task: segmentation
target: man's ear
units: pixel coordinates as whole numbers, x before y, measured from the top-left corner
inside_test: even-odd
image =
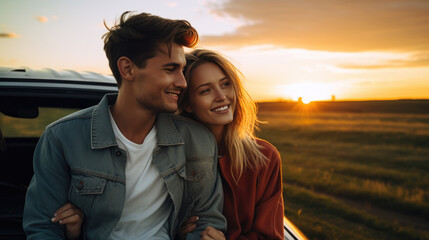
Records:
[[[127,57],[123,56],[119,58],[117,62],[117,66],[120,73],[121,77],[123,81],[129,81],[134,79],[133,64],[133,62]]]

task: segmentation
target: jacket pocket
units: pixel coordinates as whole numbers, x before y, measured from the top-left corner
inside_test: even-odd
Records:
[[[184,179],[185,189],[184,187],[185,192],[184,196],[186,196],[186,204],[192,208],[196,201],[201,198],[201,194],[204,192],[202,188],[207,187],[207,177],[209,177],[205,164],[189,164],[189,162],[176,171],[180,178]]]
[[[85,216],[89,216],[93,203],[96,197],[102,194],[106,185],[106,179],[95,176],[81,174],[72,171],[71,182],[69,193],[69,197],[70,201],[78,207],[84,212]]]
[[[204,170],[202,169],[198,169],[192,168],[188,166],[188,167],[185,165],[181,167],[177,172],[180,177],[187,181],[194,182],[199,181],[202,177]]]

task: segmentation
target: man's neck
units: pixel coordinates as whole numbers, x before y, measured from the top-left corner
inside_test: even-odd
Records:
[[[149,111],[138,106],[138,104],[127,101],[125,101],[118,96],[118,98],[114,105],[111,106],[111,113],[116,124],[123,135],[129,140],[137,144],[142,144],[146,137],[153,127],[155,123],[157,112]]]

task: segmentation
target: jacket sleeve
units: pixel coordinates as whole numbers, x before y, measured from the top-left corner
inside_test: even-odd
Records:
[[[224,198],[223,197],[223,193],[222,182],[218,168],[217,147],[213,154],[214,158],[211,164],[213,164],[211,170],[207,172],[204,176],[205,179],[199,179],[200,191],[199,198],[193,207],[191,216],[198,216],[199,218],[196,229],[192,232],[187,234],[186,237],[187,240],[192,239],[198,240],[201,239],[201,234],[207,226],[211,226],[225,233],[227,225],[226,219],[222,214]]]
[[[284,233],[283,218],[284,210],[282,192],[282,172],[280,156],[278,152],[273,146],[269,144],[269,154],[265,154],[268,159],[268,165],[265,171],[261,171],[258,177],[258,182],[257,191],[260,198],[256,205],[255,212],[255,216],[252,231],[244,233],[238,239],[242,240],[247,239],[284,239]]]
[[[65,160],[59,143],[55,139],[49,129],[42,135],[35,150],[33,161],[34,174],[27,191],[23,216],[23,228],[27,236],[27,240],[38,239],[65,239],[65,227],[57,223],[52,223],[51,219],[58,208],[66,203],[67,199],[70,182],[70,178],[69,167]]]

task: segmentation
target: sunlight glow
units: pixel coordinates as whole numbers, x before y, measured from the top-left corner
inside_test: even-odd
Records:
[[[307,104],[308,104],[312,101],[306,98],[305,99],[301,99],[302,101],[302,103]]]
[[[333,98],[334,93],[334,89],[333,85],[326,83],[308,82],[303,83],[299,83],[287,85],[280,86],[279,88],[283,95],[291,98],[296,101],[302,101],[302,103],[307,104],[312,101],[325,100],[329,100]]]
[[[55,1],[36,1],[16,0],[0,2],[0,66],[15,68],[24,66],[34,69],[52,68],[57,70],[68,69],[79,71],[93,71],[105,74],[112,74],[103,47],[102,35],[106,33],[105,22],[110,28],[125,10],[143,11],[167,18],[188,20],[201,36],[198,48],[206,48],[220,52],[242,72],[245,78],[246,89],[254,101],[297,101],[300,97],[303,103],[320,100],[332,100],[334,95],[337,100],[362,100],[429,99],[429,57],[426,43],[429,37],[426,24],[413,24],[424,21],[427,17],[421,9],[403,4],[395,5],[398,9],[404,7],[404,11],[397,11],[392,15],[390,7],[380,9],[380,15],[376,16],[357,10],[348,20],[356,21],[353,30],[344,34],[347,24],[344,20],[342,12],[335,11],[325,18],[318,16],[324,11],[314,11],[313,6],[329,6],[323,1],[316,1],[308,6],[297,1],[268,0],[275,4],[266,4],[261,1],[246,1],[246,7],[241,7],[240,1],[218,0],[200,0],[182,1],[176,0],[142,1],[135,0],[123,1],[84,1],[64,1],[60,4],[51,4]],[[380,5],[379,1],[357,2],[352,5],[364,9],[371,9],[371,4]],[[288,14],[278,15],[281,6],[288,10]],[[349,11],[346,4],[334,4],[339,8]],[[311,24],[315,19],[325,22],[319,25]],[[407,21],[401,21],[398,15],[407,16]],[[294,27],[296,22],[304,23],[298,28]],[[321,28],[325,30],[323,35],[319,35]],[[417,13],[408,15],[407,10]],[[369,22],[371,31],[367,32]]]

